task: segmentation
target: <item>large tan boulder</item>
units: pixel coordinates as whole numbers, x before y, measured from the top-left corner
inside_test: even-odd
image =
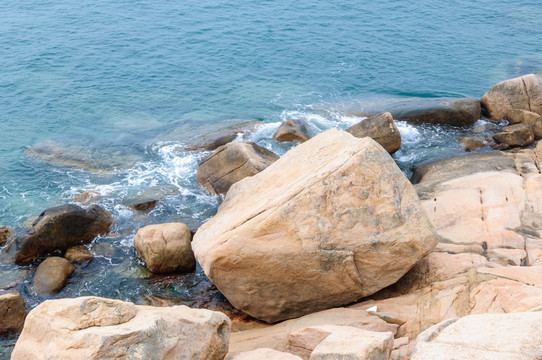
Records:
[[[197,259],[207,275],[235,307],[261,320],[273,322],[336,306],[347,304],[369,295],[396,281],[436,245],[435,234],[420,204],[414,189],[385,150],[370,138],[357,139],[348,133],[332,129],[321,134],[289,151],[279,160],[262,172],[232,186],[216,216],[200,227],[194,237],[192,245]]]
[[[73,273],[75,269],[67,259],[60,257],[49,257],[40,264],[37,269],[32,282],[32,289],[38,294],[54,294],[59,292],[66,284],[68,279]]]
[[[73,299],[48,300],[39,305],[28,314],[25,325],[12,353],[11,360],[42,359],[89,359],[143,359],[147,360],[170,359],[223,359],[228,351],[230,321],[224,314],[202,309],[191,309],[185,306],[163,307],[138,306],[117,300],[94,297],[81,297]]]
[[[292,354],[278,351],[273,349],[267,348],[262,348],[254,350],[236,354],[231,356],[226,359],[228,360],[302,360],[301,358]]]
[[[525,124],[521,123],[504,127],[501,132],[494,134],[493,138],[497,143],[504,144],[510,147],[521,146],[526,146],[531,144],[534,140],[534,134],[532,126]]]
[[[535,140],[542,139],[542,116],[538,114],[529,111],[518,109],[510,109],[507,113],[507,119],[510,124],[526,124],[532,127],[534,135]]]
[[[70,204],[47,209],[32,223],[31,228],[21,234],[13,241],[9,243],[6,252],[11,253],[16,263],[21,265],[30,263],[39,257],[56,250],[65,250],[72,246],[77,244],[90,242],[97,236],[108,232],[112,224],[112,216],[108,211],[97,205],[94,205],[87,208],[82,208],[76,205]]]
[[[181,223],[168,223],[163,224],[148,225],[138,230],[134,238],[134,245],[137,252],[143,259],[150,270],[154,273],[188,272],[195,270],[196,262],[191,246],[192,234],[186,225]]]
[[[533,74],[528,74],[520,77],[499,82],[484,94],[480,101],[488,113],[489,116],[494,119],[502,119],[506,118],[508,111],[512,109],[517,109],[530,111],[542,115],[542,92],[537,77]]]
[[[360,138],[368,136],[370,137],[382,146],[390,155],[400,149],[401,143],[401,136],[399,131],[394,122],[392,115],[388,112],[384,112],[376,115],[371,116],[352,126],[345,130],[354,136]]]
[[[458,359],[481,360],[533,360],[542,358],[542,331],[539,326],[542,319],[542,312],[526,312],[528,313],[470,315],[457,320],[449,320],[430,328],[419,335],[411,359],[416,360],[447,360]]]
[[[23,325],[27,314],[24,301],[19,291],[12,291],[0,294],[0,338],[9,335],[13,335],[18,333],[23,329]]]
[[[199,165],[196,176],[196,180],[205,188],[215,194],[226,194],[231,186],[233,184],[246,177],[252,176],[258,173],[267,167],[279,158],[276,154],[252,142],[247,142],[241,141],[239,142],[229,143],[223,146],[218,147],[212,154],[202,160]]]

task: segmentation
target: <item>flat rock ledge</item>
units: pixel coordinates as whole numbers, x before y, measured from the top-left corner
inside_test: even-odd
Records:
[[[223,359],[228,351],[229,338],[231,322],[224,314],[207,310],[189,308],[185,306],[163,307],[136,306],[132,303],[96,297],[81,297],[73,299],[48,300],[39,305],[28,314],[21,334],[12,353],[12,360],[42,359],[46,360],[77,359],[139,359],[143,360],[176,359]]]

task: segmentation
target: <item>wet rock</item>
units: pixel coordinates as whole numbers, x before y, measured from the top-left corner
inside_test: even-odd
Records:
[[[542,312],[530,312],[528,313],[502,314],[483,314],[471,315],[458,319],[451,319],[438,324],[428,329],[419,335],[411,359],[415,360],[431,360],[435,359],[444,360],[461,359],[484,360],[533,360],[542,358],[542,343],[540,339],[542,334],[539,324],[542,319]]]
[[[27,264],[44,255],[56,250],[65,250],[74,245],[82,243],[87,243],[91,241],[97,236],[108,232],[112,224],[112,217],[110,213],[98,205],[94,205],[85,209],[73,204],[69,204],[48,209],[43,212],[34,222],[30,229],[18,235],[18,237],[8,245],[7,251],[14,255],[14,259],[17,264]]]
[[[75,196],[73,200],[83,205],[89,205],[101,199],[101,194],[95,191],[86,191],[84,192],[79,194]]]
[[[158,202],[157,200],[151,200],[149,201],[141,202],[130,205],[130,208],[137,211],[149,211],[155,208]]]
[[[191,246],[191,241],[192,237],[190,231],[186,225],[181,223],[168,223],[164,224],[149,225],[139,229],[134,239],[134,245],[136,250],[153,273],[189,272],[195,270],[196,262]]]
[[[0,294],[0,337],[2,337],[17,334],[22,330],[27,313],[23,299],[18,291],[13,291]]]
[[[459,136],[458,139],[459,141],[462,145],[464,150],[468,152],[481,148],[485,147],[485,143],[481,141],[473,138],[461,136]]]
[[[504,127],[501,132],[493,135],[493,137],[496,142],[505,144],[511,147],[522,146],[526,146],[530,144],[534,141],[534,135],[533,130],[531,126],[526,124],[517,124]]]
[[[66,252],[64,256],[68,261],[75,263],[81,263],[86,261],[91,260],[95,257],[94,256],[90,251],[87,246],[83,245],[77,245],[69,248]]]
[[[376,316],[370,314],[364,310],[360,310],[344,308],[336,308],[314,313],[295,319],[288,320],[275,325],[262,328],[258,328],[232,333],[230,341],[230,354],[234,354],[265,347],[274,349],[278,351],[283,351],[292,352],[293,348],[289,345],[296,342],[295,340],[297,332],[307,327],[336,325],[341,326],[349,326],[361,329],[378,332],[388,332],[395,334],[399,325],[395,324],[389,323]],[[299,357],[301,353],[295,352]]]
[[[110,243],[96,243],[92,245],[91,249],[92,253],[96,256],[107,257],[113,257],[115,254],[115,247]]]
[[[0,247],[6,244],[6,243],[11,236],[14,232],[14,230],[12,227],[8,226],[1,225],[0,228]]]
[[[348,303],[369,295],[396,281],[436,245],[436,237],[414,190],[387,152],[371,138],[358,139],[347,133],[332,129],[317,136],[291,150],[264,171],[232,186],[220,208],[218,214],[199,228],[192,244],[196,257],[206,274],[228,299],[232,305],[258,319],[273,322]]]
[[[187,146],[184,150],[197,150],[212,151],[235,140],[240,134],[248,132],[254,130],[255,127],[261,124],[261,122],[255,121],[233,126],[222,130],[204,137]]]
[[[509,110],[514,109],[526,110],[532,112],[542,115],[542,92],[536,76],[533,73],[516,78],[507,80],[500,82],[487,91],[481,99],[481,102],[490,117],[494,119],[505,119]]]
[[[265,348],[258,349],[233,355],[227,358],[227,360],[257,360],[255,359],[262,360],[303,360],[299,357],[288,353],[278,351],[271,349]]]
[[[21,268],[16,268],[14,269],[2,269],[0,272],[0,290],[6,290],[14,288],[23,282],[29,277],[33,270]]]
[[[112,146],[103,146],[98,149],[89,148],[88,146],[59,144],[53,141],[46,141],[24,151],[25,154],[35,159],[55,165],[67,166],[81,169],[96,173],[105,174],[112,174],[118,169],[126,169],[131,167],[137,163],[144,160],[139,154],[133,153],[124,147],[120,148]]]
[[[338,327],[320,343],[316,347],[311,354],[310,360],[343,359],[362,360],[376,360],[389,359],[393,344],[393,337],[392,333],[388,333],[373,332],[355,328],[347,327]]]
[[[69,261],[64,258],[58,257],[50,257],[45,260],[38,266],[32,283],[32,287],[35,293],[42,295],[58,293],[66,284],[68,279],[73,273],[75,269],[74,268]]]
[[[530,125],[533,129],[535,140],[538,140],[542,138],[542,116],[532,112],[524,110],[514,109],[510,109],[507,113],[507,118],[510,124],[525,124]]]
[[[140,306],[116,300],[93,297],[82,297],[73,299],[48,300],[39,305],[29,313],[23,330],[13,350],[12,360],[33,359],[131,359],[172,359],[180,356],[190,359],[223,359],[227,353],[230,328],[230,320],[221,313],[200,309],[191,309],[185,306],[177,306],[169,308],[159,308]]]
[[[431,100],[425,99],[417,101],[404,101],[389,105],[387,109],[392,115],[394,119],[408,122],[415,125],[428,124],[450,125],[457,126],[468,126],[472,125],[481,118],[481,109],[480,102],[476,99],[464,98],[466,99],[448,100],[440,100],[442,99]]]
[[[283,122],[272,137],[278,141],[298,141],[302,142],[306,141],[310,138],[309,133],[307,122],[303,120],[294,120],[290,119]]]
[[[208,190],[217,194],[226,194],[231,186],[233,184],[244,178],[255,175],[266,168],[280,157],[268,150],[254,143],[242,141],[228,144],[218,148],[212,154],[201,161],[198,168],[196,176],[197,181]]]
[[[394,122],[392,116],[389,112],[385,112],[367,118],[345,130],[354,136],[360,138],[368,136],[370,137],[382,146],[390,155],[400,149],[401,143],[401,135]]]

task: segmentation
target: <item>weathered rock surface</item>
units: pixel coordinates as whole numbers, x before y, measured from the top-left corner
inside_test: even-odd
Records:
[[[542,138],[542,117],[538,114],[529,111],[517,109],[510,109],[507,113],[507,119],[510,124],[520,124],[520,123],[529,125],[532,127],[535,139],[538,140]]]
[[[38,267],[32,282],[32,289],[38,294],[53,294],[57,293],[65,286],[68,279],[73,273],[75,269],[74,268],[69,261],[64,258],[58,257],[50,257],[43,261]]]
[[[17,264],[27,264],[44,255],[56,250],[65,250],[74,245],[81,243],[87,243],[93,240],[97,236],[108,232],[112,224],[112,217],[110,213],[98,205],[94,205],[85,209],[75,205],[70,204],[57,207],[51,208],[43,212],[35,221],[29,230],[18,235],[18,237],[8,245],[6,251],[12,254]]]
[[[19,333],[23,329],[23,325],[27,314],[25,307],[24,301],[19,292],[17,291],[13,291],[0,294],[0,337],[8,336]]]
[[[9,269],[8,271],[3,271],[5,270],[0,271],[0,290],[6,290],[14,288],[28,278],[32,272],[32,269],[18,268],[13,269]]]
[[[401,135],[394,122],[392,115],[388,112],[384,112],[367,118],[345,130],[354,136],[360,138],[368,136],[370,137],[382,146],[390,155],[400,149],[401,143]]]
[[[494,119],[505,119],[509,110],[513,109],[526,110],[542,115],[542,92],[535,74],[528,74],[520,77],[499,82],[484,94],[480,101],[486,110],[489,116]]]
[[[6,244],[6,243],[10,237],[14,232],[14,230],[12,227],[8,226],[1,225],[0,228],[0,247]]]
[[[355,328],[344,327],[335,330],[320,343],[316,347],[311,354],[310,360],[348,359],[355,360],[376,360],[389,359],[393,344],[393,337],[392,333],[373,332]]]
[[[493,135],[494,140],[498,143],[505,144],[510,147],[521,146],[526,146],[530,144],[534,141],[534,136],[533,129],[530,125],[526,124],[515,124],[503,128],[502,131]]]
[[[140,202],[134,203],[129,205],[130,208],[137,211],[149,211],[155,208],[159,201],[155,200],[149,200],[147,201]]]
[[[369,314],[367,311],[354,309],[342,308],[335,308],[314,313],[295,319],[288,320],[275,325],[238,332],[232,332],[230,340],[230,354],[249,351],[260,348],[266,347],[281,351],[293,352],[295,344],[300,345],[300,337],[304,337],[307,334],[298,332],[305,328],[313,327],[346,326],[378,332],[390,332],[395,335],[399,325],[386,322],[377,316]],[[296,355],[301,356],[302,352],[296,352]],[[315,347],[321,340],[314,344]]]
[[[254,143],[242,141],[228,144],[217,148],[212,154],[201,161],[198,168],[196,176],[197,181],[208,190],[217,194],[226,194],[231,186],[233,184],[246,177],[252,176],[258,173],[267,167],[279,158],[276,154]]]
[[[181,223],[168,223],[163,224],[149,225],[139,229],[134,238],[134,245],[136,250],[153,273],[189,272],[195,270],[196,262],[191,246],[192,234],[186,225]]]
[[[281,352],[268,348],[261,348],[258,349],[233,355],[227,358],[227,360],[301,360],[301,358],[297,356],[293,355],[289,353]]]
[[[217,215],[199,228],[192,244],[196,257],[207,275],[235,307],[261,320],[273,322],[352,302],[371,294],[396,281],[436,245],[435,235],[411,185],[385,150],[370,138],[358,139],[347,133],[332,129],[317,136],[291,150],[264,171],[232,186]]]
[[[460,126],[469,126],[473,124],[481,118],[481,109],[480,102],[476,99],[464,98],[466,99],[448,100],[441,100],[437,99],[433,101],[425,99],[416,102],[412,101],[397,102],[388,106],[387,109],[392,115],[394,119],[405,121],[416,125],[427,124],[434,124]]]
[[[12,353],[12,360],[33,359],[143,359],[147,360],[164,359],[223,359],[227,352],[230,328],[230,320],[223,314],[203,309],[191,309],[185,306],[159,308],[140,306],[116,300],[93,297],[81,297],[73,299],[48,300],[39,305],[29,313],[23,330]]]
[[[411,359],[416,360],[432,360],[436,359],[443,360],[461,359],[484,360],[533,360],[542,358],[542,331],[539,326],[542,319],[542,312],[527,312],[528,313],[470,315],[457,320],[449,320],[428,329],[419,335]]]
[[[274,139],[278,141],[298,141],[302,142],[307,141],[310,137],[308,126],[306,121],[302,120],[294,120],[290,119],[283,122],[279,127],[273,136]]]
[[[458,136],[458,140],[462,145],[464,150],[468,152],[485,147],[486,145],[481,141],[473,138],[462,136]]]

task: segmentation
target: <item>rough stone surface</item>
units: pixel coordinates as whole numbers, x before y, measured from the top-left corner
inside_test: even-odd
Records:
[[[188,145],[184,150],[193,150],[214,151],[219,147],[227,144],[231,142],[237,138],[240,134],[245,133],[252,130],[257,126],[262,124],[262,122],[252,121],[241,124],[236,124],[208,135]]]
[[[298,141],[302,142],[306,141],[310,138],[308,126],[305,120],[287,120],[282,123],[273,136],[274,139],[278,141]]]
[[[93,297],[82,297],[73,299],[46,300],[29,313],[23,330],[12,353],[12,360],[41,359],[47,360],[58,359],[143,359],[147,360],[170,359],[223,359],[227,352],[230,328],[230,321],[224,314],[202,309],[191,309],[185,306],[179,306],[159,308],[135,305],[116,300]]]
[[[231,186],[233,184],[246,177],[252,176],[258,173],[267,167],[279,158],[276,154],[254,143],[242,141],[228,144],[217,148],[212,154],[201,161],[198,168],[196,176],[197,181],[208,190],[217,194],[226,194]]]
[[[493,135],[494,140],[498,143],[505,144],[510,147],[521,146],[526,146],[530,144],[534,141],[534,134],[533,129],[530,125],[524,124],[515,124],[503,128],[502,131]]]
[[[542,312],[526,312],[528,313],[504,314],[484,314],[467,316],[457,320],[449,320],[428,329],[419,335],[411,359],[416,360],[431,360],[435,359],[444,360],[461,359],[484,360],[533,360],[542,358],[542,331],[539,326],[542,319]]]
[[[196,261],[191,246],[191,242],[192,236],[187,226],[181,223],[166,223],[146,226],[138,230],[134,239],[134,245],[136,250],[153,273],[169,273],[178,271],[183,272],[193,271],[196,265]]]
[[[108,232],[112,224],[112,217],[110,213],[98,205],[94,205],[85,209],[75,205],[70,204],[57,207],[51,208],[43,212],[35,221],[29,230],[20,234],[14,241],[10,242],[6,251],[12,254],[16,263],[21,265],[30,263],[39,257],[56,250],[65,250],[74,245],[81,243],[87,243],[93,240],[97,236]]]
[[[490,117],[494,119],[505,119],[510,109],[527,110],[542,115],[542,92],[538,81],[534,73],[516,78],[503,81],[498,83],[485,93],[481,99],[481,102]]]
[[[75,269],[74,268],[69,261],[64,258],[58,257],[50,257],[43,261],[38,267],[32,282],[32,289],[38,294],[53,294],[57,293],[65,286],[68,279],[73,273]]]
[[[281,352],[268,348],[261,348],[258,349],[233,355],[227,358],[227,360],[301,360],[301,358],[297,356],[293,355],[289,353]]]
[[[8,226],[0,225],[0,247],[6,244],[6,243],[10,237],[14,232],[14,230],[12,227]]]
[[[324,326],[328,327],[333,325],[348,326],[378,332],[389,332],[395,334],[399,325],[386,322],[378,317],[370,314],[364,310],[341,308],[336,308],[314,313],[295,319],[288,320],[275,325],[238,332],[231,333],[230,343],[230,354],[248,351],[264,347],[272,348],[279,351],[293,352],[292,343],[292,336],[303,328]],[[297,351],[296,356],[301,354]]]
[[[468,152],[485,147],[486,145],[481,141],[473,138],[462,136],[458,137],[458,139],[461,144],[462,145],[464,150]]]
[[[129,205],[131,209],[138,211],[149,211],[155,208],[158,203],[158,201],[156,200],[148,200],[150,201],[139,202]]]
[[[77,245],[69,248],[66,252],[64,256],[68,261],[76,263],[80,263],[94,258],[94,256],[87,247],[86,245]]]
[[[535,139],[536,140],[542,139],[542,116],[538,114],[529,111],[517,109],[510,109],[507,113],[507,119],[510,124],[518,124],[520,123],[529,125],[532,127]]]
[[[216,216],[199,228],[192,244],[197,259],[207,275],[235,307],[261,320],[273,322],[336,306],[347,304],[369,295],[396,281],[436,245],[435,235],[414,190],[387,152],[371,138],[358,139],[347,133],[332,129],[321,134],[287,152],[283,157],[258,175],[243,180],[232,187]]]
[[[400,149],[401,143],[401,135],[393,120],[392,116],[389,112],[385,112],[367,118],[345,130],[354,136],[360,138],[368,136],[370,137],[382,146],[390,155]]]
[[[464,98],[466,99],[429,101],[426,99],[416,102],[400,102],[389,106],[388,111],[392,114],[394,119],[405,121],[416,125],[427,124],[443,124],[457,126],[469,126],[473,124],[481,118],[481,109],[480,102],[476,99]]]
[[[0,296],[0,337],[12,335],[19,333],[23,329],[23,325],[27,314],[25,307],[24,301],[19,292],[17,291],[11,291],[13,292],[1,293]]]
[[[378,360],[389,359],[393,344],[393,337],[392,333],[373,332],[355,328],[347,327],[343,327],[335,330],[320,343],[316,347],[310,356],[310,360],[329,360],[334,359],[357,360]]]

